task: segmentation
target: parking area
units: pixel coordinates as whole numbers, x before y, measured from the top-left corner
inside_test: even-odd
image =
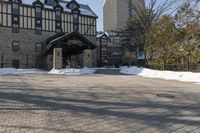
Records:
[[[44,73],[42,74],[23,74],[2,76],[0,79],[0,132],[4,133],[137,133],[191,133],[200,133],[200,85],[196,85],[192,83],[186,83],[174,81],[168,81],[156,79],[149,79],[136,76],[111,74],[110,73],[78,76],[72,76],[50,75]]]

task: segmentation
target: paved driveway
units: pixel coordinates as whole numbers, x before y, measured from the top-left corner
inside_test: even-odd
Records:
[[[17,132],[20,133],[61,133],[120,133],[165,133],[169,132],[180,133],[184,133],[188,132],[195,133],[200,133],[200,86],[189,83],[185,83],[173,81],[167,81],[155,79],[148,79],[135,76],[99,74],[88,76],[64,76],[41,74],[25,74],[23,75],[17,75],[3,76],[0,80],[0,132],[11,133]]]

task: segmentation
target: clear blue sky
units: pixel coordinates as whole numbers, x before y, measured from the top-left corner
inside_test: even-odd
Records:
[[[103,29],[103,1],[105,0],[77,0],[77,2],[85,4],[88,4],[97,15],[99,17],[97,21],[97,29],[98,31],[102,31]]]

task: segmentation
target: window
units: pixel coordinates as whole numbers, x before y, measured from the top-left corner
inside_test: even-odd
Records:
[[[36,18],[41,18],[42,17],[41,8],[40,7],[36,7]]]
[[[36,27],[36,34],[42,34],[42,28],[40,27]]]
[[[60,11],[56,11],[56,18],[54,18],[58,21],[61,21],[61,12]]]
[[[13,24],[12,32],[15,33],[19,33],[19,24]]]
[[[56,31],[57,33],[61,32],[61,29],[57,28]]]
[[[12,14],[13,12],[12,18],[13,22],[12,20],[12,28],[13,26],[12,31],[14,33],[18,33],[19,31],[19,4],[17,3],[13,3],[12,6]]]
[[[74,31],[78,31],[78,25],[76,24],[74,24]]]
[[[19,13],[19,5],[17,3],[13,3],[13,14],[18,15]]]
[[[41,20],[36,20],[36,24],[39,25],[41,25]]]
[[[42,47],[41,43],[36,43],[35,50],[37,52],[41,52],[41,47]]]
[[[12,63],[13,68],[19,68],[19,64],[20,64],[19,60],[13,60]]]
[[[15,51],[19,51],[19,42],[15,41],[13,41],[12,44],[12,50]]]
[[[77,25],[78,21],[78,14],[74,14],[73,17],[74,24],[75,22]]]
[[[14,18],[13,18],[15,22],[18,22],[18,20],[19,22],[18,17],[14,16]]]
[[[60,23],[57,23],[57,27],[60,27],[61,26]]]

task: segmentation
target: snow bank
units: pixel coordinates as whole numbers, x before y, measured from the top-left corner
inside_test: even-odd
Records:
[[[24,73],[22,74],[29,73],[38,73],[43,72],[41,70],[37,69],[22,69],[8,68],[0,68],[0,77],[1,75],[16,74],[20,74]]]
[[[79,75],[92,74],[96,72],[96,70],[95,69],[87,68],[78,69],[72,68],[68,68],[64,69],[52,69],[49,73],[49,74],[53,74],[66,75]]]
[[[18,70],[14,73],[16,74],[20,74],[25,73],[23,74],[28,73],[33,73],[31,74],[35,73],[39,73],[43,71],[42,70],[36,69],[16,69]]]
[[[17,70],[18,69],[12,68],[0,68],[0,77],[2,75],[6,75],[15,73]]]
[[[126,67],[122,67],[120,72],[124,74],[137,75],[149,78],[158,78],[168,80],[175,80],[187,82],[193,82],[200,83],[200,73],[184,72],[179,72],[165,71],[161,71],[148,69],[144,68],[132,67],[128,68]]]

